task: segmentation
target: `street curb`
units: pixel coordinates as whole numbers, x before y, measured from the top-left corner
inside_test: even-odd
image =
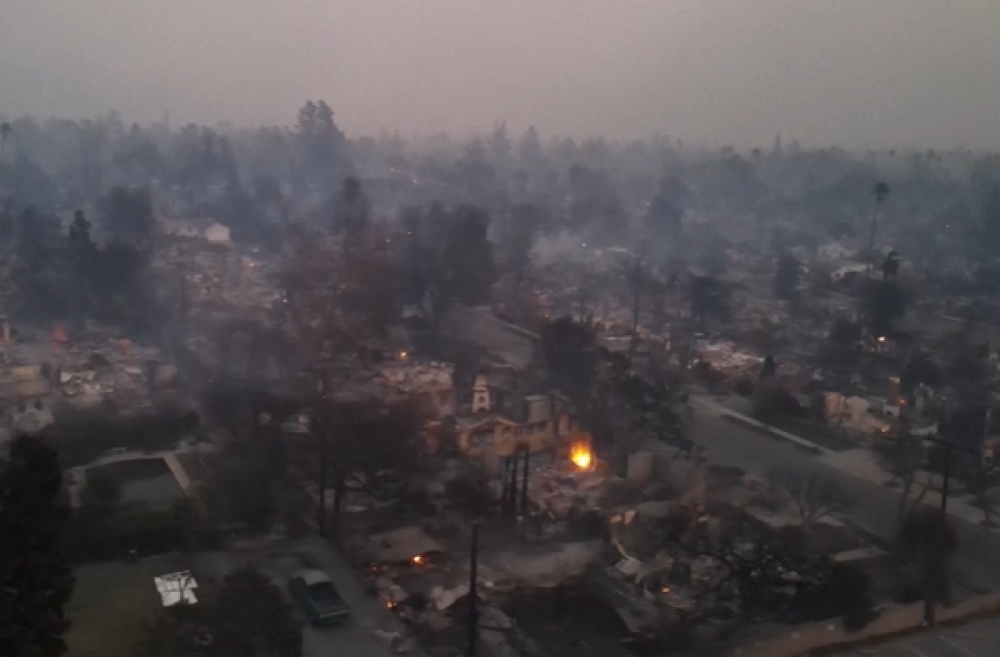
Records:
[[[720,413],[725,416],[751,426],[800,446],[809,448],[815,454],[835,453],[834,451],[795,435],[777,428],[771,427],[757,420],[730,409],[691,395],[690,401],[694,404]]]

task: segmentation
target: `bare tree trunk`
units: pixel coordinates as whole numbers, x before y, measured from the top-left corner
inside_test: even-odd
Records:
[[[519,453],[516,449],[511,459],[510,489],[507,500],[509,505],[505,508],[506,517],[512,528],[516,526],[518,490]]]
[[[470,558],[469,601],[468,638],[468,655],[474,657],[476,653],[478,634],[477,585],[478,564],[479,532],[480,522],[476,521],[472,526]]]
[[[346,491],[346,475],[339,465],[335,475],[333,505],[332,528],[334,535],[339,535],[341,526],[340,525],[341,512]]]
[[[528,513],[528,492],[529,470],[530,458],[531,454],[530,449],[524,449],[524,459],[522,473],[521,495],[521,499],[520,503],[521,507],[521,515],[526,520]]]
[[[318,498],[318,526],[320,535],[325,536],[327,531],[326,493],[327,485],[328,464],[327,445],[325,436],[321,435],[319,439],[320,453],[320,464]]]
[[[437,296],[432,293],[430,299],[430,325],[431,331],[435,336],[440,336],[442,327],[443,321],[447,313],[448,305],[448,301],[441,296]]]
[[[904,519],[911,509],[921,502],[930,488],[932,479],[928,479],[920,493],[909,503],[906,502],[915,480],[911,475],[904,487],[903,493],[900,502],[898,513],[900,519]]]

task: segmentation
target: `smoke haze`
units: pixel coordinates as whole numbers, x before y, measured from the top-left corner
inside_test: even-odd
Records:
[[[769,146],[776,132],[807,145],[879,146],[894,145],[1000,147],[1000,129],[992,119],[1000,100],[1000,79],[995,72],[1000,53],[995,31],[1000,22],[1000,3],[990,0],[945,3],[926,0],[753,1],[681,0],[509,0],[494,2],[455,0],[283,0],[86,0],[5,0],[0,25],[0,114],[75,117],[118,111],[129,121],[159,120],[167,110],[175,123],[290,124],[302,99],[327,99],[351,135],[397,129],[405,135],[483,131],[501,118],[518,131],[535,124],[543,134],[629,138],[656,134],[716,145]]]

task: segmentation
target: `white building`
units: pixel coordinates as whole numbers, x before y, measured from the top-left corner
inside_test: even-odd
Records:
[[[191,239],[202,238],[213,243],[228,243],[230,239],[230,229],[213,218],[194,218],[192,219],[161,219],[158,224],[159,230],[164,235]]]
[[[868,265],[863,263],[848,263],[830,273],[831,279],[835,282],[844,278],[849,274],[856,273],[863,273],[868,269]]]
[[[853,257],[858,251],[839,241],[834,241],[818,248],[817,253],[820,258],[834,260],[847,259]]]

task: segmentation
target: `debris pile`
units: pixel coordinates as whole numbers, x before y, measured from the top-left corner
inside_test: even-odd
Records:
[[[608,492],[609,477],[606,470],[599,467],[592,472],[580,472],[576,466],[556,465],[540,466],[532,469],[528,476],[528,499],[543,514],[557,521],[564,520],[576,511],[600,510]]]

